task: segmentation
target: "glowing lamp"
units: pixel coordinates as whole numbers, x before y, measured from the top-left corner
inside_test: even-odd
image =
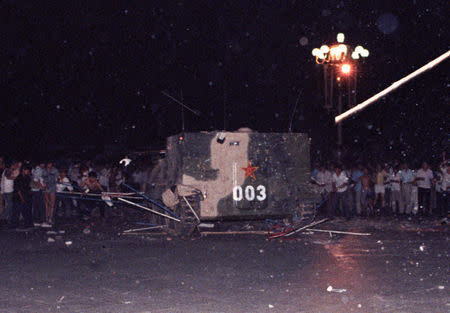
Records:
[[[326,45],[322,45],[320,49],[320,51],[324,54],[328,53],[330,50],[330,48]]]
[[[361,52],[365,49],[361,46],[356,46],[358,47],[355,47],[354,51],[359,54],[361,54]]]
[[[346,46],[344,51],[340,44],[339,46],[334,46],[330,48],[330,59],[333,61],[340,61],[340,60],[345,58],[346,50]],[[344,44],[343,46],[345,46]]]
[[[342,33],[338,33],[337,36],[337,42],[339,43],[343,43],[345,39],[345,35]]]
[[[316,57],[317,56],[321,53],[320,49],[316,48],[312,50],[312,55]]]
[[[341,70],[343,74],[349,74],[351,71],[351,66],[348,64],[344,64],[341,66]]]

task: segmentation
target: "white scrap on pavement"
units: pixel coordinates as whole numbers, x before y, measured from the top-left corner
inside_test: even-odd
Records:
[[[346,289],[338,289],[334,288],[330,285],[329,287],[328,285],[327,291],[330,292],[343,293],[347,291]]]

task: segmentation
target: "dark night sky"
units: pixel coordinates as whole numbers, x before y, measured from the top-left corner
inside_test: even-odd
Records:
[[[294,117],[293,130],[309,132],[317,148],[324,148],[335,133],[331,120],[333,116],[320,108],[323,102],[320,66],[315,64],[310,50],[333,40],[338,32],[344,32],[348,44],[360,44],[369,49],[370,57],[360,64],[358,76],[358,98],[360,102],[443,53],[449,49],[448,19],[450,10],[448,1],[202,1],[56,1],[5,0],[0,5],[2,83],[0,132],[3,152],[10,155],[35,153],[55,144],[79,145],[120,143],[130,146],[161,144],[166,136],[181,132],[180,106],[160,93],[165,90],[202,113],[199,117],[185,111],[186,131],[222,129],[234,130],[244,126],[260,131],[287,132],[296,97],[300,94],[299,106]],[[353,151],[374,155],[386,153],[390,157],[435,157],[449,141],[449,60],[407,84],[344,124],[344,144]]]

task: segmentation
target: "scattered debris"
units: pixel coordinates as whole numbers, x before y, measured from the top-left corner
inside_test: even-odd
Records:
[[[209,231],[201,232],[202,237],[203,236],[212,235],[267,235],[267,231],[255,230],[251,231]]]
[[[212,223],[200,223],[198,226],[198,227],[203,228],[214,228],[214,224]]]
[[[157,225],[159,226],[154,226],[139,228],[130,229],[123,231],[123,233],[127,233],[141,231],[145,230],[160,229],[166,227],[165,225]]]
[[[306,229],[307,231],[318,232],[336,233],[339,234],[355,235],[362,236],[368,236],[372,234],[370,233],[365,233],[353,232],[339,231],[331,230],[313,229]]]
[[[327,291],[330,292],[343,293],[347,291],[346,289],[337,289],[333,288],[330,284],[330,286],[328,286]]]
[[[167,235],[167,232],[129,232],[127,233],[119,233],[116,235],[121,235],[138,236],[148,236],[146,235],[155,236],[163,236]]]
[[[320,224],[328,220],[328,218],[326,218],[321,220],[310,223],[304,226],[297,229],[294,228],[294,226],[285,226],[282,231],[274,233],[269,233],[269,239],[271,239],[283,237],[288,237],[313,226]]]

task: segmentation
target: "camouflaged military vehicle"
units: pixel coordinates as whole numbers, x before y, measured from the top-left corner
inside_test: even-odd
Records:
[[[154,170],[153,181],[158,181],[163,202],[182,218],[182,223],[190,225],[204,221],[231,219],[291,218],[295,216],[303,216],[313,213],[315,204],[320,200],[315,186],[310,183],[310,140],[306,134],[298,133],[260,133],[246,129],[234,132],[208,132],[186,133],[167,138],[167,155]]]

